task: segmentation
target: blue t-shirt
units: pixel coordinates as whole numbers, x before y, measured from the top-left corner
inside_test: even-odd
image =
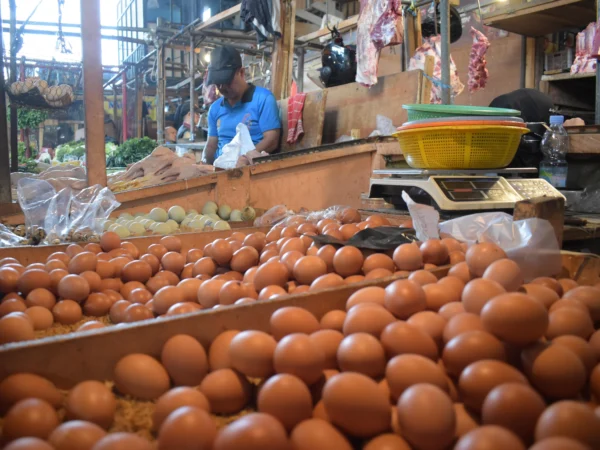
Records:
[[[218,137],[218,145],[215,158],[221,155],[223,146],[227,144],[235,137],[237,124],[242,123],[247,125],[254,144],[258,144],[263,138],[263,133],[267,131],[282,128],[277,103],[273,94],[267,89],[250,84],[240,101],[232,106],[223,98],[218,99],[209,109],[208,118],[208,137]]]

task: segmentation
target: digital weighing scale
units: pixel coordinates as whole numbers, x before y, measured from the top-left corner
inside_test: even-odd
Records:
[[[512,210],[517,201],[538,197],[565,197],[547,181],[537,178],[524,178],[520,176],[537,174],[537,168],[509,168],[504,169],[470,170],[437,170],[397,169],[375,170],[373,175],[386,175],[386,178],[371,178],[369,198],[381,198],[394,205],[395,209],[407,210],[406,204],[402,198],[403,190],[417,203],[428,204],[446,212],[492,210]]]

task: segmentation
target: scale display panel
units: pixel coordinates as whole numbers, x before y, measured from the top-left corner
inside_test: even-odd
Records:
[[[509,191],[502,183],[499,178],[486,177],[476,178],[467,178],[463,179],[454,177],[449,178],[441,177],[433,177],[433,179],[447,197],[456,202],[471,202],[475,201],[480,202],[515,201],[514,194]]]

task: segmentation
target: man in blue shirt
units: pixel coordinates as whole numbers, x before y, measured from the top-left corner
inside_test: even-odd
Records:
[[[257,156],[262,152],[270,153],[278,149],[281,129],[278,107],[274,96],[269,90],[247,83],[245,79],[245,74],[240,55],[234,47],[225,46],[214,49],[211,55],[211,62],[208,68],[207,85],[215,84],[222,96],[211,105],[208,115],[208,141],[203,153],[203,163],[212,164],[217,157],[221,155],[223,147],[233,139],[236,133],[236,128],[239,123],[243,123],[247,126],[256,149],[247,156],[251,158]]]

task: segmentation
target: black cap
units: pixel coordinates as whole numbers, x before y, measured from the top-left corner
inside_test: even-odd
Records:
[[[238,51],[234,48],[230,46],[216,47],[211,53],[211,58],[208,70],[207,85],[227,85],[231,83],[237,70],[242,67],[241,57]]]

